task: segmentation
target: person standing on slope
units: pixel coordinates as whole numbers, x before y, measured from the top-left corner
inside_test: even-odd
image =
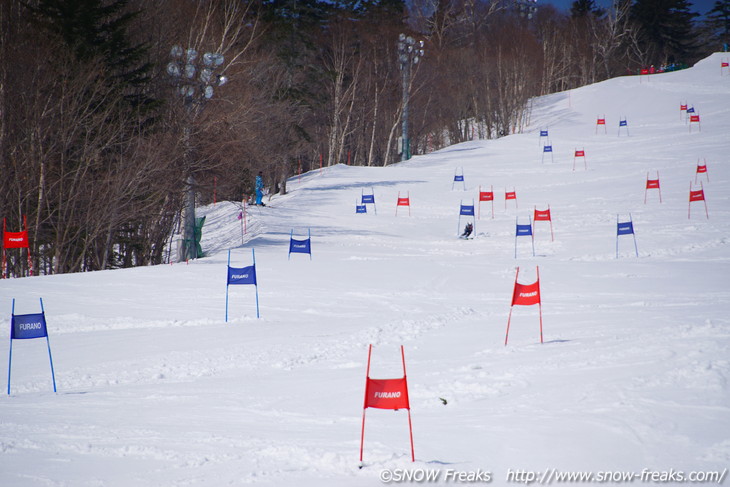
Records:
[[[255,182],[255,189],[256,199],[255,204],[259,206],[265,206],[262,200],[264,193],[263,194],[264,187],[263,174],[260,170],[256,177]]]

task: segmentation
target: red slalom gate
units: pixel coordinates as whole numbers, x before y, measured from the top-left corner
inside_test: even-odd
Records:
[[[551,237],[551,241],[554,241],[554,236],[550,208],[549,204],[547,210],[538,210],[534,206],[534,216],[533,218],[534,222],[541,221],[547,221],[550,223]]]
[[[690,182],[689,202],[688,207],[688,220],[691,216],[691,202],[703,201],[706,213],[706,216],[709,220],[709,215],[706,201],[702,184],[700,180],[700,190],[692,190],[692,182]]]
[[[492,207],[492,220],[494,217],[494,195],[493,188],[494,187],[490,186],[490,191],[481,191],[481,185],[479,188],[479,199],[478,197],[479,204],[478,217],[480,220],[480,209],[482,201],[491,201]]]
[[[30,250],[27,226],[27,217],[23,214],[23,226],[24,230],[19,232],[8,232],[6,228],[6,218],[3,219],[3,239],[2,262],[2,278],[7,278],[7,258],[6,249],[21,249],[25,248],[27,253],[27,262],[30,276],[33,276],[33,265]]]
[[[689,132],[692,133],[692,124],[696,122],[698,129],[701,133],[700,115],[698,114],[693,114],[695,115],[690,115],[689,122]]]
[[[700,164],[699,159],[698,160],[696,170],[695,180],[695,184],[697,184],[697,179],[700,173],[701,174],[705,174],[707,182],[709,182],[709,175],[707,170],[707,166],[706,159],[703,164]]]
[[[603,118],[597,118],[596,124],[596,128],[595,133],[597,134],[598,127],[601,125],[604,127],[604,133],[607,133],[606,122],[605,116],[604,114]]]
[[[412,461],[415,462],[413,439],[413,434],[409,401],[406,370],[403,345],[400,346],[403,370],[403,377],[392,379],[373,379],[369,377],[372,349],[372,345],[369,344],[367,365],[365,394],[362,420],[360,454],[360,465],[362,468],[366,412],[367,408],[387,409],[392,410],[406,409],[408,412],[408,421]]]
[[[643,81],[643,77],[646,76],[647,83],[650,79],[648,75],[653,73],[651,72],[649,68],[641,68],[639,71],[639,76],[638,76],[640,83],[640,85]]]
[[[528,284],[521,284],[517,282],[519,273],[519,266],[517,269],[512,300],[509,314],[505,339],[505,346],[507,345],[513,307],[517,305],[528,306],[537,304],[539,308],[540,336],[540,343],[543,343],[543,331],[541,305],[541,300],[539,278],[539,267],[536,266],[537,279],[534,283]]]
[[[401,197],[399,191],[397,199],[396,212],[396,217],[398,213],[398,207],[403,206],[409,207],[408,208],[409,216],[411,215],[410,208],[410,204],[409,191],[406,197]]]
[[[649,179],[649,174],[647,171],[647,176],[645,188],[645,195],[644,204],[646,204],[647,198],[647,193],[648,189],[657,189],[659,193],[659,200],[662,204],[661,188],[660,187],[659,174],[657,170],[657,175],[656,179]]]
[[[507,201],[510,200],[514,200],[515,202],[515,208],[517,208],[517,202],[516,191],[513,187],[513,191],[509,192],[508,192],[505,187],[505,211],[507,208]]]
[[[587,169],[587,165],[584,148],[579,150],[577,148],[574,153],[574,156],[573,171],[575,171],[575,167],[576,161],[577,158],[582,157],[584,162],[584,169],[588,170]]]

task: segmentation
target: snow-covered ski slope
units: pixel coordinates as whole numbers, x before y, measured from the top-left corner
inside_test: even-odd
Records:
[[[13,340],[12,395],[0,395],[0,485],[7,487],[66,486],[212,486],[257,484],[281,486],[375,486],[396,470],[439,472],[441,485],[447,472],[489,472],[493,486],[520,482],[517,471],[562,472],[722,471],[730,465],[730,290],[730,72],[721,73],[719,52],[685,71],[642,77],[623,77],[535,100],[529,131],[497,140],[468,142],[385,168],[335,166],[290,180],[288,196],[273,196],[269,208],[253,208],[243,237],[236,203],[225,202],[198,210],[207,216],[202,245],[209,257],[185,264],[0,281],[0,377],[7,377],[11,299],[18,314],[37,312],[43,297],[59,393],[53,394],[45,340]],[[373,343],[371,378],[400,377],[400,345],[404,346],[410,394],[416,462],[411,464],[406,411],[367,410],[363,470],[358,468],[367,347]],[[508,346],[504,340],[517,265],[522,283],[533,282],[539,265],[545,343],[540,345],[538,307],[514,307]],[[257,319],[253,286],[230,286],[230,322],[224,322],[227,249],[236,268],[251,265],[251,248],[255,249],[262,319]],[[515,259],[515,224],[550,206],[555,239],[551,242],[549,222],[535,223],[535,257],[528,236],[518,239]],[[459,204],[474,201],[480,214],[474,240],[458,239]],[[290,233],[304,237],[311,228],[312,256],[288,253]],[[617,218],[626,221],[632,215],[639,257],[631,235],[621,235],[616,259]],[[373,190],[378,213],[355,214],[355,202]],[[691,129],[678,110],[685,103],[695,107],[702,124]],[[701,201],[692,203],[688,219],[689,189],[703,184],[710,219]],[[554,160],[543,156],[540,129],[548,129]],[[493,220],[490,202],[477,202],[479,188],[495,193]],[[396,208],[397,193],[410,196],[411,209]],[[626,118],[630,135],[618,135],[619,119]],[[658,173],[661,191],[644,188]],[[505,205],[504,190],[515,191],[518,199]],[[452,177],[463,169],[466,192]],[[696,175],[697,162],[706,163],[708,173]],[[574,160],[575,149],[585,150],[585,159]],[[605,116],[607,134],[595,123]]]

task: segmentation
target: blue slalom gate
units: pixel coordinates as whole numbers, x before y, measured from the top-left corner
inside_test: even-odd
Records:
[[[7,395],[11,394],[11,380],[12,350],[13,340],[41,338],[46,337],[54,392],[57,392],[55,377],[49,338],[47,331],[47,326],[42,298],[40,298],[41,313],[18,315],[14,314],[15,306],[15,299],[12,300],[11,321],[8,373]]]
[[[626,135],[629,136],[629,132],[628,123],[626,118],[622,118],[619,122],[618,132],[618,136],[622,135],[621,134],[621,128],[624,127],[626,132]]]
[[[516,220],[515,248],[515,258],[517,258],[517,238],[521,236],[530,236],[532,244],[532,252],[533,258],[535,255],[534,237],[532,227],[532,220],[529,216],[529,224],[519,224],[519,217],[517,217]]]
[[[256,314],[257,318],[260,318],[259,309],[259,302],[256,271],[255,264],[255,252],[252,247],[252,258],[253,262],[251,266],[236,268],[230,266],[231,254],[230,249],[228,252],[227,277],[226,292],[225,319],[226,323],[228,321],[229,299],[229,285],[252,285],[255,287],[256,307]]]
[[[362,189],[360,206],[364,206],[366,211],[357,211],[357,213],[367,213],[367,204],[372,204],[373,206],[374,214],[377,215],[377,208],[375,202],[374,188],[371,188],[371,193],[366,195]]]
[[[460,236],[462,231],[461,226],[461,217],[463,216],[472,217],[472,233],[475,238],[476,234],[475,207],[473,199],[471,205],[464,205],[462,201],[460,204],[459,219],[457,227],[457,236]]]
[[[638,257],[638,249],[632,220],[630,213],[628,221],[621,222],[617,214],[617,225],[616,248],[616,259],[619,255],[619,236],[624,235],[632,235],[634,242],[636,257]]]
[[[461,169],[461,174],[457,174],[457,169],[455,169],[455,172],[452,184],[452,192],[454,188],[454,186],[457,182],[461,182],[463,187],[463,190],[466,191],[465,180],[464,176],[463,167]]]
[[[552,143],[548,143],[543,146],[543,149],[541,163],[544,163],[544,158],[546,153],[549,153],[551,158],[551,162],[555,163],[554,162],[553,149]]]
[[[290,238],[290,242],[288,258],[289,260],[292,253],[300,253],[309,254],[310,260],[312,259],[311,248],[311,229],[308,229],[308,237],[305,239],[295,239],[293,236],[293,230],[291,231]]]

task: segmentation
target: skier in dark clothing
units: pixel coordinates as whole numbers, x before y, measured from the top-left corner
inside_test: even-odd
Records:
[[[468,238],[471,234],[473,231],[473,227],[472,223],[467,223],[465,227],[464,232],[460,237],[461,238]]]

